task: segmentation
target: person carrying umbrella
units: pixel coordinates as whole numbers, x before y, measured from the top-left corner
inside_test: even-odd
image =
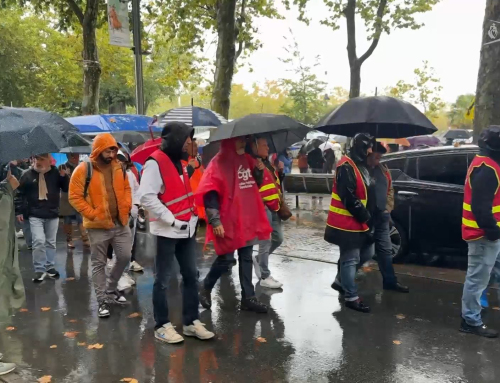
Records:
[[[181,343],[184,339],[170,322],[167,300],[167,295],[170,277],[174,272],[174,259],[177,259],[183,280],[183,334],[205,340],[213,338],[215,334],[207,330],[204,324],[200,322],[198,310],[199,303],[198,295],[196,256],[196,226],[198,221],[197,212],[187,170],[183,160],[194,136],[194,129],[181,122],[168,122],[161,133],[162,141],[160,148],[151,154],[145,165],[139,191],[142,205],[149,211],[151,217],[150,232],[157,237],[157,253],[155,259],[155,280],[153,288],[153,306],[155,323],[155,338],[165,343]]]
[[[384,290],[391,290],[403,293],[409,293],[409,288],[400,284],[397,280],[392,263],[392,258],[393,254],[390,236],[390,226],[391,218],[390,214],[394,207],[394,192],[391,175],[387,167],[380,163],[381,156],[388,151],[380,142],[376,142],[372,152],[368,157],[367,161],[372,182],[374,186],[374,207],[372,216],[374,229],[375,252],[377,256],[377,260],[383,279],[383,286]]]
[[[373,234],[368,226],[372,216],[367,207],[371,190],[370,177],[367,167],[367,156],[372,153],[373,143],[373,138],[367,134],[359,133],[354,136],[352,147],[348,155],[342,157],[338,163],[332,189],[332,197],[328,215],[324,238],[327,242],[338,245],[340,249],[340,272],[331,286],[345,296],[345,306],[354,310],[366,313],[370,312],[370,307],[364,304],[358,295],[355,277],[358,267],[370,259],[373,255]]]
[[[199,296],[201,305],[207,309],[211,309],[211,291],[223,273],[228,272],[234,261],[234,252],[238,250],[239,264],[239,275],[242,292],[241,309],[265,314],[269,308],[256,298],[252,278],[253,263],[252,258],[253,246],[260,240],[268,240],[272,231],[259,191],[263,176],[264,164],[244,152],[247,142],[245,137],[222,139],[219,153],[211,160],[211,164],[204,173],[197,192],[195,196],[197,205],[205,207],[209,225],[207,229],[206,242],[213,242],[217,256],[209,272],[201,284]]]

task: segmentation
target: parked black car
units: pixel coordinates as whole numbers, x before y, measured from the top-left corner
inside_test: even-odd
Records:
[[[459,147],[441,147],[392,153],[384,156],[382,161],[391,171],[395,192],[395,208],[392,214],[394,225],[391,232],[391,240],[393,244],[394,258],[402,259],[409,253],[443,253],[450,252],[466,255],[467,246],[461,237],[461,226],[464,184],[468,167],[478,151],[478,147],[472,145]]]

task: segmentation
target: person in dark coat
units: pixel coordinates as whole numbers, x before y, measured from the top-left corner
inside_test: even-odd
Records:
[[[308,153],[307,158],[308,164],[311,169],[312,174],[313,173],[322,173],[325,162],[321,149],[317,148]]]
[[[336,159],[334,150],[329,148],[323,152],[323,156],[325,160],[325,162],[323,166],[323,173],[332,174],[336,163]]]

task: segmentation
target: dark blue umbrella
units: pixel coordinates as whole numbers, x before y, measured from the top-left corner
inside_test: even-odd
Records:
[[[28,158],[34,155],[46,153],[54,153],[65,147],[74,146],[86,146],[90,143],[78,134],[78,130],[63,118],[55,114],[32,108],[16,108],[0,107],[0,162],[6,162],[18,159]]]
[[[169,122],[181,122],[192,127],[217,127],[228,122],[223,116],[211,110],[199,107],[191,106],[186,107],[181,107],[169,110],[163,113],[158,116],[159,125],[162,126]]]
[[[81,133],[95,133],[95,134],[107,132],[132,131],[149,133],[149,126],[154,119],[151,117],[139,115],[130,115],[126,114],[120,115],[103,114],[101,115],[92,115],[67,118],[66,120],[78,128]],[[153,126],[153,131],[161,132],[161,129]]]

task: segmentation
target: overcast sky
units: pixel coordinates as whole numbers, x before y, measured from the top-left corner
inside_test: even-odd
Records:
[[[485,0],[442,0],[433,10],[418,17],[426,25],[419,30],[396,30],[390,35],[383,34],[375,53],[363,64],[361,91],[366,94],[374,94],[376,86],[380,90],[395,84],[399,80],[411,81],[414,77],[413,70],[426,60],[434,67],[443,87],[442,98],[448,102],[454,102],[458,95],[466,93],[475,93],[485,4]],[[253,73],[246,68],[240,69],[234,78],[234,83],[242,83],[249,89],[254,82],[290,77],[286,72],[286,66],[278,59],[285,56],[284,48],[287,44],[282,36],[289,36],[290,27],[305,56],[310,58],[310,64],[314,64],[314,57],[320,55],[320,66],[315,68],[316,74],[332,88],[336,86],[349,87],[349,68],[346,49],[346,34],[345,23],[335,32],[319,23],[326,11],[322,0],[309,0],[308,15],[312,19],[309,26],[297,21],[297,12],[283,10],[284,20],[258,19],[259,37],[265,46],[250,56],[249,62],[253,69]],[[368,45],[363,22],[357,21],[358,58],[364,53]]]

